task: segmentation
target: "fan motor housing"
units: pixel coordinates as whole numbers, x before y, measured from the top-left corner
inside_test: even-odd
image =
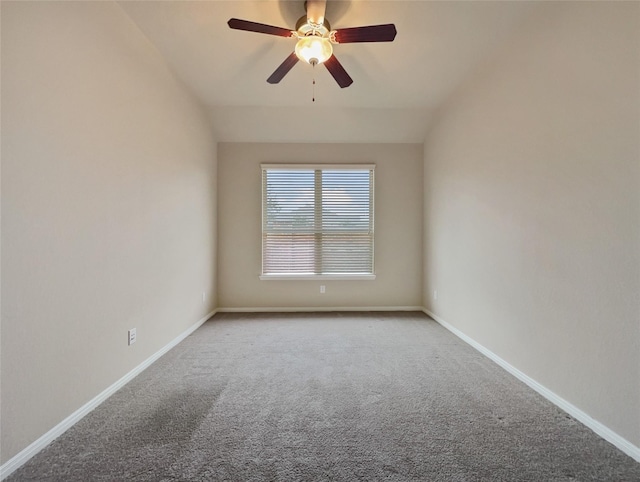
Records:
[[[302,16],[296,23],[296,30],[299,36],[303,37],[313,35],[324,37],[328,37],[331,30],[330,24],[326,18],[321,26],[316,26],[309,23],[306,16]]]

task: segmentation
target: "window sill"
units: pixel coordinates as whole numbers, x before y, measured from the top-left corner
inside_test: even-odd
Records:
[[[260,275],[259,280],[307,280],[320,281],[325,280],[329,281],[334,280],[339,281],[346,280],[344,281],[355,280],[368,281],[377,279],[375,274],[355,274],[333,275],[318,275],[304,274],[300,275],[286,274],[269,274],[267,275]]]

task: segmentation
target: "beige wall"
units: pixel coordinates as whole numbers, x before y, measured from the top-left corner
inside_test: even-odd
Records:
[[[217,154],[203,111],[168,71],[154,49],[115,4],[89,3],[6,3],[2,4],[2,198],[1,415],[0,464],[7,460],[215,308],[391,308],[423,305],[528,375],[634,443],[640,445],[640,189],[639,3],[551,3],[545,5],[492,60],[482,65],[441,109],[423,147],[416,144],[219,144]],[[260,162],[372,162],[376,164],[376,281],[325,281],[327,294],[319,294],[320,282],[260,281]],[[126,330],[138,329],[138,343],[126,346]]]
[[[422,305],[422,160],[422,146],[418,144],[269,144],[219,143],[218,148],[218,207],[218,268],[218,284],[219,304],[220,308],[295,308],[414,307]],[[378,277],[373,281],[260,281],[261,263],[261,163],[346,163],[355,162],[376,164],[375,181],[375,270]],[[326,284],[326,294],[320,294],[319,284]]]
[[[640,50],[640,3],[546,3],[502,50],[471,77],[441,111],[425,142],[425,305],[438,316],[635,445],[640,446]]]
[[[116,5],[99,2],[20,3],[2,2],[2,250],[1,447],[3,463],[198,321],[215,306],[215,149],[205,114],[169,72],[155,50]],[[127,329],[137,327],[137,344],[127,347]]]

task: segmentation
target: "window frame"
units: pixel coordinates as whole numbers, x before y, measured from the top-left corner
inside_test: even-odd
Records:
[[[300,163],[282,164],[265,163],[260,165],[261,172],[261,269],[260,280],[313,280],[317,281],[328,280],[364,280],[368,281],[376,279],[375,266],[375,164],[359,164],[355,163],[335,164],[304,164]],[[308,171],[355,170],[370,171],[371,179],[369,187],[370,191],[370,199],[369,204],[371,213],[370,222],[372,234],[371,243],[371,273],[333,273],[329,274],[319,273],[286,273],[264,274],[264,260],[265,208],[264,203],[266,198],[264,176],[266,170],[295,170]]]

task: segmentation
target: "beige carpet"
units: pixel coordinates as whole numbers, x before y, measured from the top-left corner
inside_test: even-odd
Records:
[[[9,480],[68,481],[172,480],[287,481],[421,480],[426,481],[640,481],[640,465],[609,444],[421,313],[333,314],[219,314],[12,475]]]

